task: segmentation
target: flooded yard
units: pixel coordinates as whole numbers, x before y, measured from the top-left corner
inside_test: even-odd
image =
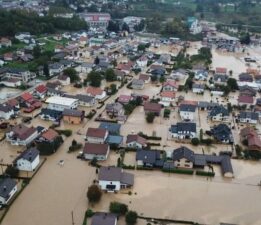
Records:
[[[21,90],[13,88],[4,87],[0,87],[0,101],[5,100],[8,98],[10,98],[17,95],[18,94],[22,92]]]

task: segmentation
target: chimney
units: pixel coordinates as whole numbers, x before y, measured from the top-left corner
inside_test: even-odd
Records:
[[[4,185],[3,190],[6,191],[6,186],[5,187]]]

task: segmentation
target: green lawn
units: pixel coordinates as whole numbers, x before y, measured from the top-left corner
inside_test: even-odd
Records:
[[[5,53],[15,51],[19,49],[23,48],[27,45],[23,43],[19,43],[17,44],[12,44],[12,46],[7,48],[0,48],[0,55],[4,54]]]

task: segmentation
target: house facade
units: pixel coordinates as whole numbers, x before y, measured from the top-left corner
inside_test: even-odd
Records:
[[[16,168],[19,170],[23,171],[27,171],[31,172],[34,171],[39,164],[40,162],[39,151],[35,148],[30,148],[21,153],[16,160]]]

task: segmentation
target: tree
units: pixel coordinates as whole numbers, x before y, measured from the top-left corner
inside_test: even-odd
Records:
[[[96,203],[94,202],[99,202],[99,200],[100,200],[102,196],[102,192],[100,188],[96,185],[91,185],[88,189],[87,193],[87,197],[89,201],[89,202]]]
[[[229,78],[227,82],[227,85],[230,89],[232,91],[238,90],[238,87],[237,80],[233,78]]]
[[[12,178],[17,178],[19,174],[19,170],[15,167],[11,165],[9,165],[6,169],[5,174],[10,176]]]
[[[151,76],[151,81],[154,82],[158,80],[156,79],[158,79],[156,75],[152,75],[154,76]]]
[[[117,77],[113,69],[107,69],[105,72],[105,77],[106,81],[113,82],[111,81],[116,81],[117,79]]]
[[[49,71],[49,67],[47,63],[43,65],[43,72],[46,77],[49,77],[50,75]]]
[[[35,59],[39,58],[41,55],[41,49],[39,45],[36,45],[33,49],[33,55]]]
[[[147,113],[146,117],[146,121],[149,123],[153,123],[155,117],[155,113],[151,112],[150,112],[148,113]]]
[[[125,23],[123,23],[122,28],[123,31],[125,31],[129,32],[129,26]]]
[[[192,138],[191,142],[193,146],[194,144],[196,147],[199,143],[200,142],[198,138]]]
[[[161,76],[160,79],[160,83],[164,83],[165,81],[166,80],[164,76]]]
[[[114,213],[120,215],[125,215],[128,211],[128,206],[125,204],[117,202],[112,202],[111,201],[110,206],[109,208],[111,213]]]
[[[136,224],[138,215],[137,214],[135,211],[130,211],[126,214],[125,219],[125,220],[128,225],[132,225]]]
[[[66,69],[62,72],[69,77],[70,77],[70,81],[73,83],[77,81],[79,81],[80,78],[79,77],[76,70],[73,68],[71,67]]]
[[[111,95],[115,94],[117,92],[117,88],[116,84],[111,84],[110,87],[110,91]]]
[[[94,61],[94,64],[97,65],[98,65],[100,61],[98,56],[97,55]]]
[[[107,30],[111,32],[113,32],[118,33],[120,29],[119,24],[118,22],[110,20],[108,24]]]
[[[240,39],[241,44],[249,45],[251,41],[250,36],[250,35],[251,34],[247,33],[243,35]]]
[[[100,87],[102,79],[102,77],[100,73],[95,71],[91,71],[88,75],[87,80],[89,81],[91,86],[96,87]]]

